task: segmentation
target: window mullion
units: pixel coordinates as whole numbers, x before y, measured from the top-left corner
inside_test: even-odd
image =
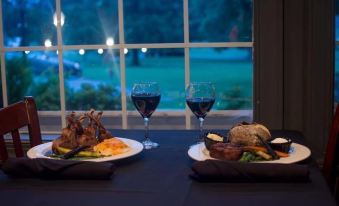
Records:
[[[2,10],[2,1],[0,1],[0,43],[1,67],[1,73],[2,91],[3,103],[3,107],[6,107],[8,104],[7,85],[6,76],[5,59],[4,43],[3,32],[3,27]]]
[[[188,0],[183,0],[183,9],[184,33],[184,52],[185,72],[185,85],[189,84],[190,80],[190,55],[189,50],[190,52],[189,43],[189,23],[188,4]],[[190,111],[187,105],[185,107],[185,124],[186,129],[190,129],[191,127],[191,120]]]
[[[65,96],[64,77],[63,56],[62,41],[61,22],[61,4],[60,0],[56,0],[56,4],[57,22],[57,28],[56,26],[57,32],[57,46],[59,65],[59,77],[60,101],[61,113],[61,117],[62,127],[66,127],[66,119]]]
[[[121,95],[122,115],[122,127],[123,129],[127,129],[127,112],[126,93],[126,72],[124,48],[125,41],[124,38],[124,28],[123,9],[123,0],[119,0],[118,3],[119,29],[120,53],[119,51],[120,59],[120,75],[121,91]]]

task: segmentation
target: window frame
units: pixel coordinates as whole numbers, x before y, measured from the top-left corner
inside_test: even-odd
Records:
[[[124,25],[123,0],[118,0],[119,43],[109,46],[105,44],[97,45],[62,45],[62,27],[59,22],[61,18],[61,0],[55,0],[56,8],[56,13],[58,24],[56,25],[57,37],[57,44],[50,47],[40,46],[10,47],[5,47],[4,44],[2,21],[2,6],[0,1],[1,10],[0,13],[0,39],[2,86],[3,104],[4,107],[8,105],[7,87],[6,78],[6,69],[5,52],[22,51],[58,51],[59,67],[59,79],[60,101],[60,111],[39,111],[39,115],[44,116],[53,116],[62,118],[61,119],[62,128],[66,126],[66,116],[68,112],[66,109],[64,79],[63,52],[82,49],[88,50],[107,49],[115,49],[119,50],[120,59],[121,101],[122,111],[115,111],[105,110],[105,116],[121,116],[122,121],[121,128],[126,130],[128,127],[128,115],[137,115],[136,111],[127,111],[126,86],[126,66],[124,50],[125,48],[130,49],[153,48],[159,49],[172,48],[179,48],[184,49],[185,81],[186,86],[190,81],[190,48],[216,48],[220,47],[227,48],[253,48],[253,42],[220,42],[198,43],[193,43],[189,41],[189,17],[188,0],[182,0],[183,4],[183,21],[184,43],[157,43],[125,44]],[[192,115],[186,104],[183,114],[185,117],[185,129],[192,129],[191,117]],[[216,111],[212,111],[209,116],[231,115],[235,112],[231,110],[220,110]],[[178,112],[167,110],[159,110],[153,116],[157,116],[165,115],[169,116],[177,116]],[[248,109],[243,111],[248,113]]]

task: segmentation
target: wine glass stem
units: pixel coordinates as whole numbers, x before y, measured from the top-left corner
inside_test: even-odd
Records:
[[[145,133],[145,140],[148,141],[149,141],[149,118],[145,117],[144,119]]]
[[[199,119],[200,125],[199,123],[200,133],[198,142],[201,142],[203,139],[203,126],[204,118],[200,117]]]

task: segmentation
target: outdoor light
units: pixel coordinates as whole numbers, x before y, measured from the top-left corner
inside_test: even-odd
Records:
[[[56,27],[57,25],[57,21],[58,23],[57,19],[57,15],[58,14],[54,13],[53,18],[53,23]],[[63,13],[61,11],[61,26],[63,26],[64,25],[65,17]]]
[[[84,55],[85,54],[85,50],[84,49],[80,49],[79,52],[80,55]]]
[[[45,47],[51,47],[52,45],[52,43],[50,39],[46,39],[44,43]]]
[[[127,54],[128,53],[128,49],[126,47],[124,50],[124,54]]]
[[[103,54],[103,49],[99,48],[101,49],[98,49],[98,52],[97,50],[98,54]]]
[[[25,54],[29,54],[31,52],[27,50],[26,52],[25,50]]]
[[[106,45],[109,46],[113,46],[114,44],[114,39],[111,37],[110,37],[106,39]]]
[[[143,48],[140,50],[144,53],[148,52],[147,51],[147,48]]]

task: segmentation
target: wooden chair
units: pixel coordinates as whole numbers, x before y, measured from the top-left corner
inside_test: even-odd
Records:
[[[10,105],[7,107],[0,109],[0,160],[5,161],[8,157],[8,152],[5,144],[4,135],[10,132],[12,137],[16,157],[23,157],[24,153],[20,138],[19,129],[27,125],[29,134],[30,142],[30,146],[32,147],[42,143],[40,128],[36,105],[33,97],[25,97],[23,101]]]
[[[324,176],[331,189],[334,193],[338,193],[337,188],[336,182],[337,178],[339,161],[339,139],[338,141],[339,135],[339,104],[337,104],[335,114],[333,119],[331,128],[328,139],[327,147],[325,155],[324,162],[322,170]]]

